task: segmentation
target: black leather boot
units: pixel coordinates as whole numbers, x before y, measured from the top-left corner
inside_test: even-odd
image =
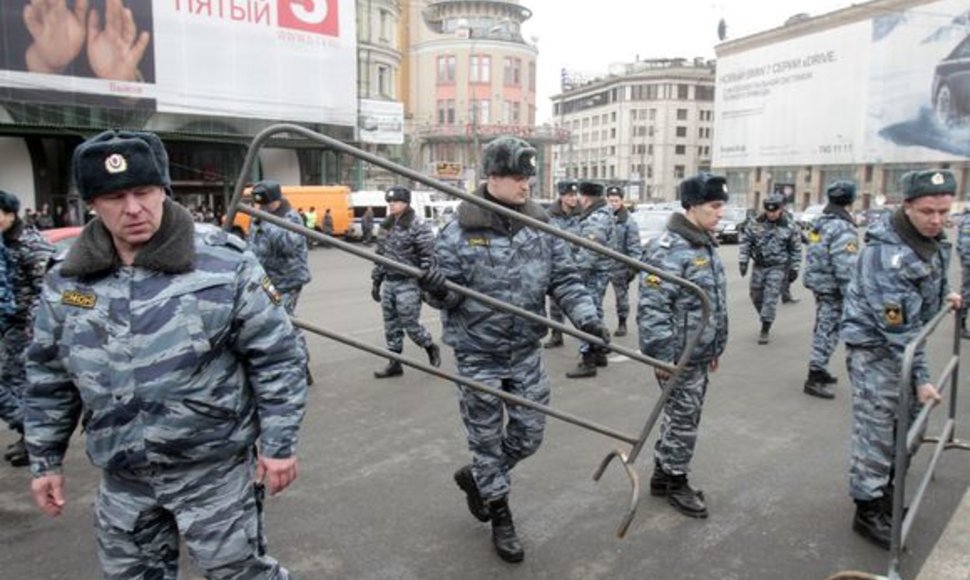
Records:
[[[604,350],[597,349],[593,350],[593,357],[596,367],[608,367],[608,351]]]
[[[491,517],[489,511],[481,497],[472,473],[472,466],[469,464],[456,471],[454,475],[455,482],[466,495],[466,500],[469,511],[476,519],[482,522],[488,522]]]
[[[561,331],[553,329],[551,332],[550,337],[548,341],[544,343],[543,347],[549,349],[563,346],[563,336]]]
[[[884,503],[883,497],[872,500],[855,500],[856,510],[853,522],[853,530],[887,551],[890,547],[892,530],[891,523],[883,509]]]
[[[522,562],[524,558],[524,551],[515,531],[510,510],[508,506],[507,496],[488,502],[488,507],[491,518],[493,543],[497,553],[502,560],[512,563]]]
[[[374,372],[374,377],[380,379],[394,377],[403,375],[403,368],[400,362],[393,360],[389,360],[388,364],[384,369]]]
[[[662,497],[667,495],[667,488],[670,481],[670,476],[665,472],[656,460],[654,463],[654,470],[650,480],[650,491],[652,496]]]
[[[627,335],[626,318],[621,317],[619,320],[618,325],[616,329],[613,334],[616,337],[622,337]]]
[[[818,371],[813,370],[809,370],[808,377],[803,388],[804,393],[816,397],[826,399],[831,399],[835,398],[835,394],[831,391],[822,374]]]
[[[597,373],[596,366],[596,355],[591,351],[583,354],[581,360],[575,369],[566,373],[566,378],[584,378],[595,377]]]
[[[763,345],[769,343],[769,334],[772,323],[770,322],[762,322],[762,325],[758,341],[758,344]]]
[[[691,488],[686,475],[669,475],[669,479],[667,487],[667,493],[668,503],[683,514],[690,517],[697,518],[706,518],[708,514],[702,491]]]
[[[429,359],[429,364],[434,367],[440,367],[441,364],[440,349],[436,344],[432,343],[430,346],[426,347],[426,351]]]
[[[837,377],[828,372],[827,369],[822,369],[821,371],[817,371],[819,378],[823,384],[836,384],[838,381]]]

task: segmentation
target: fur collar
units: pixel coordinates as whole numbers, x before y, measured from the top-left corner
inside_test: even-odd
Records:
[[[412,207],[408,206],[399,217],[395,218],[395,216],[387,216],[383,221],[380,226],[382,229],[389,230],[394,227],[395,223],[399,223],[402,228],[406,229],[410,228],[415,219],[416,214]]]
[[[464,200],[458,207],[457,218],[463,229],[492,229],[506,235],[517,233],[525,225],[517,220],[513,221],[492,211]],[[508,207],[522,214],[544,222],[548,222],[548,214],[539,204],[529,199],[522,206]],[[478,197],[485,198],[485,186],[483,185],[473,194]]]
[[[717,242],[711,234],[702,230],[688,220],[684,214],[678,213],[673,213],[670,218],[667,226],[670,231],[681,236],[694,246],[717,246]]]
[[[191,215],[186,209],[167,198],[163,205],[163,217],[158,231],[135,255],[134,266],[169,274],[185,273],[192,270],[196,254],[194,243],[194,223]],[[120,268],[122,264],[115,249],[111,235],[100,219],[96,217],[84,227],[78,240],[71,246],[61,267],[61,275],[65,277],[83,277],[105,274]]]
[[[906,216],[902,207],[899,207],[892,215],[890,219],[891,227],[900,237],[905,244],[911,247],[916,254],[925,262],[930,262],[939,249],[939,242],[940,238],[928,238],[919,233],[910,221]]]
[[[630,215],[628,210],[625,206],[621,206],[616,212],[614,212],[615,219],[617,223],[626,223],[628,220]]]
[[[594,211],[607,204],[606,200],[600,197],[591,203],[586,209],[581,212],[580,219],[582,221],[589,217]]]

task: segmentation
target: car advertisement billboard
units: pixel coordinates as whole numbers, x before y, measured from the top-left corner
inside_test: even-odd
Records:
[[[148,108],[162,112],[269,119],[355,126],[357,122],[355,2],[349,0],[63,0],[55,2],[5,2],[0,5],[0,94],[4,99],[30,102]]]
[[[970,29],[970,1],[945,0],[898,11],[879,11],[877,16],[736,53],[718,56],[714,165],[722,168],[789,165],[827,165],[904,162],[940,162],[963,159],[970,154]]]

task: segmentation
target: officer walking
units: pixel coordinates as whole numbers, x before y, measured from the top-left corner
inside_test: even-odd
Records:
[[[293,317],[303,287],[311,281],[312,277],[308,262],[308,239],[301,234],[287,230],[274,224],[253,219],[250,237],[252,249],[269,278],[281,295],[284,308],[289,315]],[[283,196],[280,185],[276,181],[265,180],[255,184],[252,188],[251,193],[254,203],[263,210],[296,225],[310,227],[310,217],[304,223],[298,214]],[[303,333],[297,328],[298,341],[309,364],[309,354]],[[308,384],[313,385],[312,375],[307,367],[306,372]]]
[[[853,419],[850,473],[850,495],[857,505],[852,529],[886,549],[890,547],[893,487],[893,472],[895,433],[904,349],[919,333],[922,327],[943,308],[959,309],[963,303],[959,294],[948,294],[947,271],[951,248],[944,231],[957,185],[952,173],[945,170],[925,170],[906,173],[902,178],[904,202],[889,218],[867,230],[866,246],[860,252],[844,304],[843,337],[846,344],[848,369],[853,388]],[[903,378],[903,388],[913,389],[912,406],[903,425],[907,425],[923,403],[940,400],[940,394],[931,381],[923,348],[915,356],[912,376]]]
[[[791,271],[793,267],[797,270],[800,264],[801,258],[801,249],[799,246],[799,254],[796,262],[787,264],[786,274],[783,280],[781,296],[781,302],[784,304],[795,304],[801,300],[792,295],[791,290],[791,286],[798,274],[792,275]],[[783,196],[784,204],[784,215],[787,221],[794,225],[796,233],[799,237],[800,242],[804,241],[800,224],[796,220],[794,214],[790,208],[790,201],[788,197]]]
[[[584,181],[579,183],[579,210],[577,232],[579,236],[608,248],[614,248],[615,229],[613,213],[609,206],[603,198],[604,186],[598,183]],[[603,310],[602,306],[614,261],[607,256],[586,248],[574,248],[574,256],[586,286],[595,300],[600,321],[605,326]],[[597,367],[608,366],[607,351],[581,340],[579,351],[581,359],[576,368],[566,373],[566,378],[584,378],[597,376]]]
[[[578,181],[560,181],[557,185],[558,199],[554,200],[548,209],[549,223],[564,231],[571,233],[577,233],[578,219],[578,211],[577,211],[579,196]],[[555,348],[563,345],[563,335],[559,330],[551,329],[550,338],[543,344],[544,348]],[[563,313],[554,299],[550,297],[549,302],[549,317],[560,324],[564,322]]]
[[[816,313],[809,364],[808,376],[803,389],[808,395],[831,400],[835,396],[829,387],[838,381],[827,369],[830,358],[838,343],[843,304],[853,272],[859,248],[859,242],[855,220],[849,211],[856,196],[856,185],[850,181],[835,181],[827,187],[828,204],[813,224],[808,234],[805,273],[803,279],[804,286],[813,292],[816,304]]]
[[[961,335],[963,339],[970,339],[970,331],[967,327],[967,305],[970,305],[970,205],[964,207],[961,217],[958,231],[957,250],[961,264],[961,271],[962,275],[961,286],[961,292],[964,308],[960,313]]]
[[[3,351],[0,364],[0,415],[9,426],[20,434],[20,438],[5,451],[4,458],[12,465],[18,467],[27,466],[29,462],[23,436],[23,398],[27,383],[25,356],[33,334],[33,323],[49,258],[55,250],[36,228],[23,222],[19,216],[20,199],[12,193],[0,191],[0,229],[8,258],[7,269],[13,309],[4,319],[0,331],[1,342]]]
[[[445,343],[453,347],[459,375],[545,405],[551,400],[549,382],[542,365],[540,341],[547,327],[501,311],[448,290],[444,286],[445,279],[543,316],[545,295],[551,295],[578,328],[605,339],[607,333],[571,257],[567,243],[561,239],[464,201],[458,208],[456,217],[443,228],[436,242],[437,268],[421,279],[430,304],[442,310]],[[543,438],[545,416],[537,411],[506,403],[499,398],[459,385],[460,412],[473,462],[455,472],[455,481],[465,493],[470,513],[481,522],[491,521],[493,544],[499,556],[507,562],[522,562],[525,553],[514,528],[508,500],[511,468],[537,450]],[[531,178],[536,174],[536,150],[523,140],[505,135],[489,143],[483,151],[483,173],[487,178],[474,194],[539,220],[548,220],[546,212],[529,198]]]
[[[775,319],[777,305],[785,278],[793,281],[797,278],[801,255],[801,242],[798,226],[786,218],[783,213],[784,199],[780,194],[772,193],[763,202],[764,212],[747,227],[739,251],[740,273],[743,278],[747,273],[749,261],[754,262],[750,284],[750,298],[762,321],[758,344],[768,344],[771,327]]]
[[[639,236],[639,229],[634,221],[630,217],[630,213],[623,203],[624,195],[622,188],[615,186],[611,186],[606,189],[606,198],[615,218],[614,247],[616,251],[636,260],[640,260],[643,252]],[[618,325],[613,336],[622,337],[627,335],[627,327],[626,323],[630,309],[628,296],[629,284],[636,275],[637,271],[620,262],[615,262],[609,278],[614,290]]]
[[[683,514],[694,518],[706,518],[708,513],[703,492],[692,488],[688,481],[689,465],[695,449],[699,424],[710,373],[716,371],[728,337],[728,325],[725,269],[716,251],[717,243],[713,234],[723,214],[723,208],[728,198],[726,180],[720,176],[702,173],[681,182],[679,195],[686,214],[675,213],[670,217],[665,234],[648,242],[644,254],[645,261],[655,267],[694,283],[704,290],[710,301],[710,316],[705,322],[701,317],[701,303],[696,294],[651,274],[645,276],[640,289],[638,319],[640,349],[645,355],[675,364],[682,355],[685,340],[702,322],[706,325],[686,367],[675,377],[657,368],[656,375],[662,389],[671,381],[676,381],[664,406],[654,457],[655,464],[650,483],[651,495],[667,497],[668,503]]]
[[[419,346],[426,351],[431,365],[437,367],[441,364],[439,347],[435,344],[429,331],[420,323],[421,293],[417,279],[375,263],[372,273],[372,297],[375,302],[381,303],[386,344],[389,350],[399,354],[403,352],[403,340],[405,333]],[[403,186],[394,186],[385,191],[385,199],[388,204],[388,216],[381,224],[378,235],[377,254],[426,271],[434,265],[434,237],[430,224],[420,219],[410,206],[411,191]],[[378,379],[403,375],[403,367],[399,361],[390,360],[385,368],[373,374]]]
[[[207,578],[287,579],[289,573],[267,554],[261,513],[264,489],[273,495],[285,489],[297,476],[296,444],[306,396],[303,356],[278,291],[241,240],[209,224],[193,224],[191,214],[170,199],[169,161],[161,140],[154,133],[106,131],[78,145],[73,158],[73,178],[81,197],[98,213],[64,257],[55,259],[44,285],[28,357],[29,386],[25,398],[25,426],[33,479],[31,487],[36,504],[50,517],[61,514],[65,506],[64,455],[78,421],[84,424],[87,455],[103,474],[95,505],[95,521],[103,579],[177,578],[180,540]]]

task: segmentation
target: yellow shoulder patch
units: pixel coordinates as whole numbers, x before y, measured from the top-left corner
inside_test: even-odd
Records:
[[[260,285],[273,303],[279,305],[282,301],[282,294],[276,289],[268,275],[261,278]]]
[[[821,242],[821,233],[815,230],[811,230],[807,236],[809,243],[813,244]]]
[[[77,291],[69,290],[63,292],[62,295],[61,303],[65,305],[89,309],[93,309],[98,298],[93,294],[82,293]]]
[[[905,321],[904,313],[901,305],[894,302],[889,302],[884,304],[884,320],[888,328],[889,327],[897,327],[902,325]]]
[[[661,278],[655,274],[650,274],[644,275],[644,285],[649,287],[658,288],[661,286],[662,282]]]
[[[696,267],[702,267],[706,266],[709,262],[709,259],[708,259],[704,257],[696,257],[693,262]]]

